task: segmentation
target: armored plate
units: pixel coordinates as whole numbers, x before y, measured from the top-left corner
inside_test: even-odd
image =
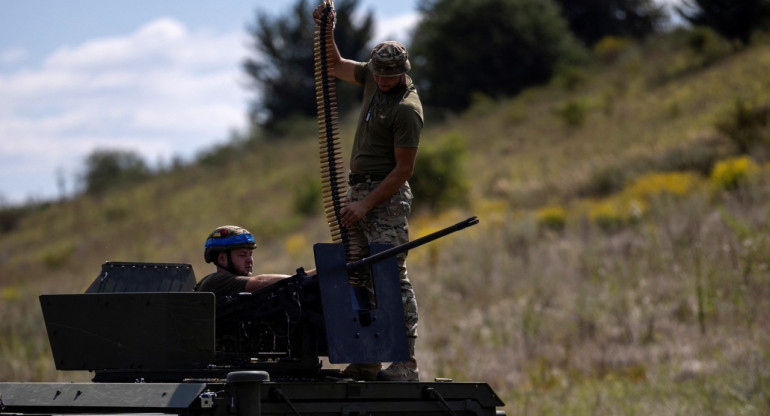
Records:
[[[335,363],[383,362],[406,361],[409,357],[404,316],[396,257],[389,257],[371,266],[376,300],[376,309],[371,309],[361,306],[362,302],[355,296],[355,292],[349,282],[343,244],[322,243],[314,245],[315,256],[319,279],[330,362]],[[374,244],[369,247],[372,254],[384,251],[390,245]]]
[[[213,293],[119,293],[40,295],[40,301],[56,368],[62,370],[149,369],[202,368],[213,361],[215,346],[215,297]]]
[[[99,275],[89,287],[85,293],[132,292],[191,292],[196,282],[194,273],[191,265],[186,263],[154,263],[132,262],[105,262]]]

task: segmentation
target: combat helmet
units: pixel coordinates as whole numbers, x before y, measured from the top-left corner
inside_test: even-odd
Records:
[[[207,263],[215,262],[219,253],[241,248],[255,249],[257,247],[253,235],[247,230],[241,227],[230,225],[227,225],[216,228],[207,238],[205,244],[204,258]]]
[[[402,43],[395,41],[385,41],[374,47],[371,53],[369,64],[372,71],[375,75],[387,77],[400,75],[405,73],[410,70],[410,63],[408,59],[408,53],[406,48]]]

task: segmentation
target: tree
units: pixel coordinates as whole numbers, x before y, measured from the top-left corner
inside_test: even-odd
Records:
[[[99,195],[108,190],[136,183],[148,178],[151,173],[143,159],[135,152],[126,150],[96,149],[85,158],[85,167],[80,179],[83,187],[88,194]]]
[[[311,15],[316,3],[310,3],[306,0],[297,0],[289,15],[275,18],[257,10],[255,23],[247,29],[253,40],[251,48],[256,56],[244,60],[243,67],[259,97],[250,103],[250,113],[252,120],[269,131],[276,131],[282,121],[291,120],[295,117],[315,116],[317,110],[315,98],[315,75],[313,46],[315,25]],[[358,6],[358,0],[338,0],[335,5],[337,19],[335,37],[341,55],[353,59],[363,59],[365,50],[372,36],[374,22],[372,12],[367,13],[358,25],[352,19]],[[340,111],[348,110],[357,100],[357,89],[337,83],[338,104]]]
[[[551,0],[422,0],[417,7],[423,15],[416,28],[410,51],[415,81],[418,85],[422,100],[426,105],[453,110],[462,110],[468,106],[474,93],[481,93],[493,97],[512,95],[529,86],[548,81],[559,66],[579,64],[586,56],[585,49],[570,32],[556,4]]]
[[[728,40],[737,41],[744,46],[750,44],[752,32],[757,29],[770,27],[770,0],[683,0],[683,7],[676,7],[677,13],[694,25],[710,27]]]
[[[587,45],[591,46],[606,36],[630,37],[641,38],[656,31],[665,16],[664,7],[650,0],[555,0],[561,7],[573,33]]]

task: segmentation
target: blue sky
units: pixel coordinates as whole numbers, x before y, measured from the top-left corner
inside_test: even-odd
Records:
[[[97,148],[137,150],[151,166],[169,161],[174,157],[191,158],[200,151],[227,140],[232,130],[245,131],[247,104],[254,94],[242,86],[246,83],[239,65],[248,54],[246,28],[252,22],[257,9],[276,15],[285,15],[296,1],[194,0],[66,0],[25,0],[4,3],[0,15],[0,205],[60,197],[61,191],[71,194],[85,156]],[[388,38],[406,41],[406,34],[416,21],[415,0],[362,0],[360,9],[374,12],[378,26],[377,40]]]

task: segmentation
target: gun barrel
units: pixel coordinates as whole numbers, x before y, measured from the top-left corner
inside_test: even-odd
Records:
[[[456,224],[406,243],[399,245],[365,258],[352,262],[346,264],[347,271],[350,272],[372,264],[422,245],[473,225],[478,224],[479,220],[474,216]]]

